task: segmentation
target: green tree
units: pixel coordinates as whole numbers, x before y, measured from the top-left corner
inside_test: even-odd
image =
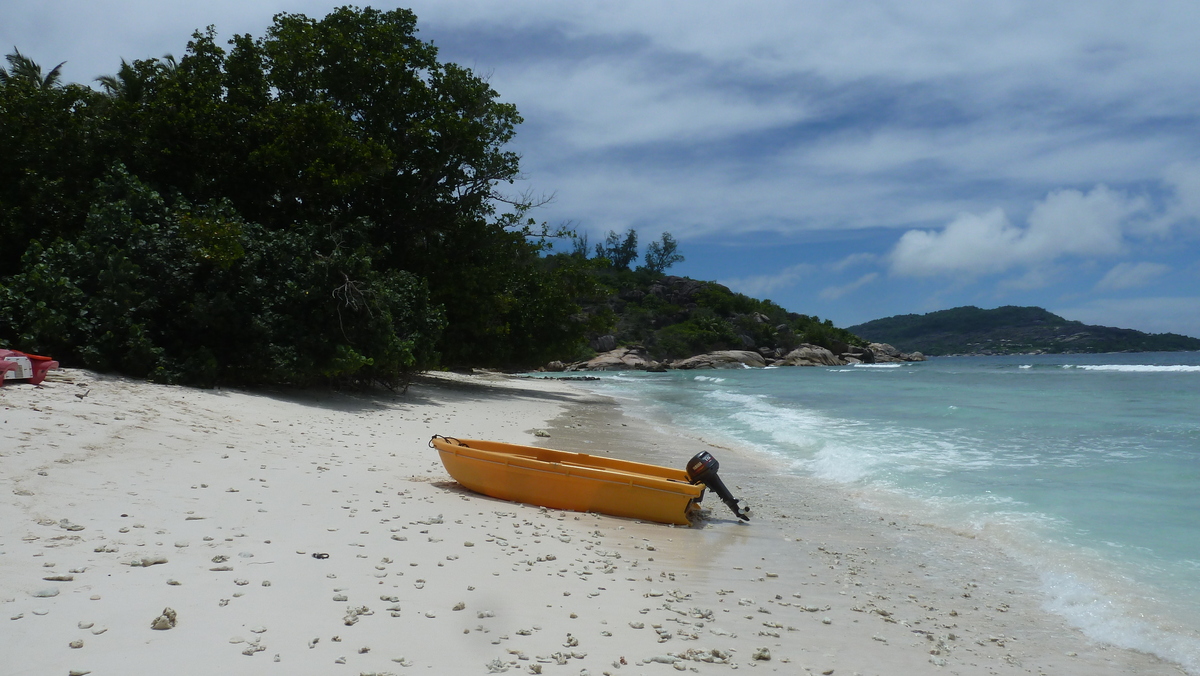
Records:
[[[15,272],[27,244],[34,239],[52,240],[59,236],[69,236],[80,229],[87,211],[94,182],[103,172],[103,164],[97,160],[94,144],[100,126],[95,91],[76,85],[59,85],[57,68],[47,75],[41,74],[41,68],[16,50],[7,57],[12,70],[4,70],[0,83],[0,164],[0,266],[0,277]]]
[[[684,256],[677,252],[678,244],[670,233],[664,232],[660,241],[652,242],[648,245],[644,259],[645,263],[644,268],[652,272],[662,273],[674,265],[685,260]]]
[[[104,94],[111,99],[136,102],[141,100],[149,77],[153,75],[161,75],[167,78],[173,77],[178,72],[178,63],[173,55],[167,53],[161,60],[145,60],[137,62],[136,66],[123,59],[116,75],[103,75],[94,79],[100,85]]]
[[[520,119],[514,107],[499,101],[497,93],[467,69],[438,61],[435,47],[416,38],[416,17],[409,11],[342,8],[317,21],[301,14],[279,14],[264,38],[236,37],[228,57],[213,41],[211,31],[194,35],[174,83],[167,83],[165,103],[148,115],[155,130],[148,148],[172,147],[171,155],[151,157],[146,171],[157,183],[176,186],[194,200],[228,197],[245,217],[280,230],[302,221],[335,225],[363,218],[373,223],[372,243],[386,253],[386,265],[429,279],[432,298],[444,307],[452,330],[445,333],[444,355],[452,363],[490,362],[520,352],[512,345],[514,312],[529,304],[516,302],[519,278],[527,280],[541,246],[520,218],[528,204],[517,199],[511,214],[497,214],[497,185],[514,180],[519,170],[517,155],[504,149]]]
[[[572,231],[568,236],[571,242],[571,254],[578,258],[585,259],[588,257],[590,249],[588,241],[588,236],[586,232],[581,234],[577,232]]]
[[[324,359],[309,343],[345,357],[330,375],[344,374],[359,357],[381,364],[383,325],[366,321],[369,337],[333,343],[321,312],[340,318],[352,309],[378,319],[388,312],[358,298],[411,298],[416,318],[441,311],[449,331],[419,330],[412,363],[428,365],[436,351],[451,365],[528,365],[543,355],[542,345],[574,349],[587,322],[571,294],[594,286],[582,260],[550,261],[545,254],[545,231],[527,218],[532,201],[500,193],[519,174],[518,156],[506,148],[522,118],[485,81],[465,68],[438,60],[436,47],[417,38],[413,13],[343,7],[318,20],[299,14],[279,14],[264,36],[235,35],[227,46],[218,45],[213,27],[194,33],[182,57],[123,61],[115,75],[98,78],[100,92],[76,85],[35,87],[6,71],[0,86],[0,156],[13,160],[0,165],[0,283],[8,288],[7,312],[55,299],[84,313],[61,315],[82,326],[101,316],[121,342],[145,329],[145,344],[163,350],[150,367],[108,357],[91,363],[136,373],[182,373],[201,382],[199,363],[214,364],[216,381],[235,377],[225,362],[178,356],[217,352],[217,334],[194,329],[177,317],[146,322],[91,306],[108,302],[144,309],[154,303],[115,281],[96,286],[80,281],[106,264],[134,281],[148,268],[181,281],[155,290],[155,295],[212,292],[208,279],[279,280],[270,265],[306,281],[302,287],[327,298],[332,291],[308,276],[310,268],[335,279],[345,269],[358,270],[337,285],[343,305],[305,304],[274,286],[266,294],[279,300],[266,308],[244,293],[226,293],[228,316],[248,316],[257,309],[283,323],[290,310],[309,318],[294,325],[296,365],[260,378],[299,383]],[[169,213],[148,230],[96,215],[111,191],[105,172],[119,162],[130,179],[161,196]],[[118,350],[86,330],[67,343],[55,343],[56,318],[36,313],[17,335],[17,320],[0,315],[0,339],[34,341],[86,361]],[[84,295],[54,296],[49,270]],[[410,325],[426,326],[428,321],[408,318],[393,325],[402,342]],[[224,216],[215,221],[186,214],[219,207]],[[193,268],[163,261],[189,261],[207,255],[205,267]],[[105,227],[129,240],[95,241]],[[173,332],[205,337],[200,341],[166,339]],[[190,239],[188,224],[211,223]],[[281,363],[278,355],[254,363]],[[34,70],[21,60],[21,74]]]
[[[633,262],[637,257],[638,248],[637,243],[637,234],[634,228],[629,228],[623,237],[613,230],[609,232],[604,243],[595,246],[596,257],[608,260],[612,267],[619,270],[628,270]]]
[[[51,89],[60,86],[61,68],[66,62],[61,62],[48,73],[43,75],[41,66],[28,57],[22,54],[15,48],[13,53],[5,56],[9,65],[7,69],[0,67],[0,84],[16,86],[25,86],[40,89]]]

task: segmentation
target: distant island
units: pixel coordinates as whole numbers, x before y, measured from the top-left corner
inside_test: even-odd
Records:
[[[966,306],[921,315],[913,314],[892,316],[848,327],[848,331],[868,341],[888,343],[903,351],[919,351],[932,356],[959,354],[994,355],[1044,353],[1086,353],[1200,350],[1200,339],[1171,333],[1151,334],[1134,330],[1084,324],[1066,319],[1039,307],[1006,306],[988,310]]]

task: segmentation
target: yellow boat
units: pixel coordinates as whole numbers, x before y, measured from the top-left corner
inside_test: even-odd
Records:
[[[712,461],[703,468],[712,472],[702,473],[705,484],[697,480],[698,473],[654,465],[585,454],[491,441],[459,439],[434,435],[429,445],[437,450],[446,469],[457,482],[470,490],[496,498],[565,510],[602,513],[617,516],[682,525],[689,524],[688,516],[697,509],[707,483],[720,493],[728,494],[716,474],[717,462],[706,452],[697,456],[689,467],[697,466],[695,460],[703,455]],[[734,509],[739,518],[748,519],[750,514],[743,502],[740,510]]]

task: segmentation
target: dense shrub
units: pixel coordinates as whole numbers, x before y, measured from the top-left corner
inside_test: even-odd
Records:
[[[711,312],[700,311],[695,313],[686,321],[668,326],[656,332],[653,351],[662,356],[672,358],[679,358],[716,350],[741,348],[740,340],[732,324]]]
[[[163,381],[209,386],[219,383],[344,384],[378,382],[393,387],[404,384],[411,373],[435,362],[434,344],[442,327],[441,313],[430,305],[424,284],[408,272],[377,269],[368,241],[372,224],[361,219],[339,228],[304,227],[274,232],[241,220],[227,204],[194,207],[181,199],[168,201],[119,167],[104,184],[79,238],[32,245],[23,257],[22,270],[0,289],[0,317],[10,318],[9,331],[25,349],[50,353],[66,362]]]

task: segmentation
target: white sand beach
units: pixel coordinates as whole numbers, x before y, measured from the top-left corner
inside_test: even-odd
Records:
[[[556,381],[440,374],[419,380],[404,394],[257,393],[162,386],[77,370],[61,370],[39,387],[14,384],[0,388],[0,676],[59,674],[485,674],[489,673],[612,674],[725,673],[734,669],[790,674],[1180,674],[1180,668],[1146,655],[1094,644],[1043,609],[1026,570],[963,536],[922,525],[920,515],[880,517],[834,487],[780,479],[761,457],[632,420],[612,402]],[[688,529],[504,502],[467,492],[451,480],[426,442],[433,433],[532,444],[537,427],[550,430],[544,445],[681,466],[698,450],[714,450],[727,484],[756,509],[751,523],[739,523],[714,496],[706,498],[710,519]]]

